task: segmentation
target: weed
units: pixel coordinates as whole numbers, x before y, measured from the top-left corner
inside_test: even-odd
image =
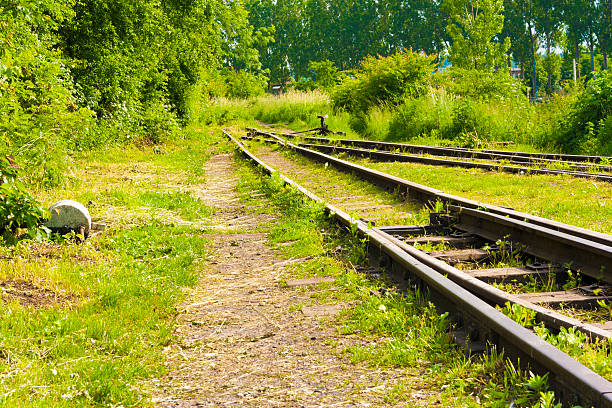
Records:
[[[568,265],[566,268],[567,278],[566,283],[562,286],[563,290],[568,290],[576,288],[580,286],[581,286],[582,281],[582,277],[580,273],[572,270]]]

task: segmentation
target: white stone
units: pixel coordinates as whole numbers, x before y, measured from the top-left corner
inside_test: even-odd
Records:
[[[62,200],[52,205],[49,210],[50,212],[50,218],[47,223],[47,227],[52,228],[69,228],[77,230],[82,226],[85,227],[85,233],[88,234],[91,227],[91,217],[88,210],[81,203],[71,200]]]

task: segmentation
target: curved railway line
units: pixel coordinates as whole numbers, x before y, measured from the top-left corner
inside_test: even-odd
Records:
[[[294,139],[299,138],[305,142],[295,143],[299,146],[328,153],[344,153],[351,156],[366,157],[374,161],[389,162],[409,162],[452,167],[473,168],[519,174],[538,174],[567,175],[575,177],[596,179],[601,181],[612,182],[612,166],[602,163],[609,163],[612,159],[608,157],[533,153],[429,146],[374,141],[303,136],[300,134],[281,132],[270,130],[271,134]]]
[[[291,143],[276,134],[249,128],[249,135],[241,136],[249,141],[257,138],[282,146],[295,154],[334,168],[401,196],[400,200],[393,200],[393,195],[387,194],[389,200],[374,200],[365,193],[361,195],[345,181],[336,186],[318,178],[313,171],[265,145],[256,145],[256,155],[228,131],[223,131],[242,154],[268,173],[279,172],[284,182],[296,188],[311,199],[323,203],[341,225],[355,225],[360,234],[368,239],[371,260],[399,277],[428,288],[432,300],[441,312],[448,311],[455,341],[472,352],[482,351],[488,343],[503,347],[507,356],[527,362],[536,370],[550,373],[550,381],[558,396],[565,402],[612,408],[612,384],[504,315],[495,308],[511,302],[534,311],[538,320],[552,330],[575,327],[594,339],[610,339],[611,322],[600,325],[585,323],[554,310],[555,305],[574,305],[578,307],[591,307],[599,301],[610,301],[608,282],[612,282],[612,236],[452,195],[331,156],[322,152]],[[508,293],[490,284],[497,281],[511,280],[517,282],[553,276],[561,281],[568,265],[590,278],[592,285],[571,290],[540,293]],[[430,212],[428,223],[407,224],[415,220],[414,214],[420,206],[439,207],[444,202],[443,211]],[[509,247],[524,264],[511,267],[497,267],[496,262]],[[286,175],[302,179],[300,185]]]

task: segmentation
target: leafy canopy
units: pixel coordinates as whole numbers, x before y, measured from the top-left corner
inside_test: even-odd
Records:
[[[446,30],[452,39],[451,52],[453,65],[461,68],[492,71],[506,64],[506,54],[510,47],[510,40],[506,37],[501,43],[496,39],[502,31],[504,23],[504,9],[503,0],[444,0],[443,9],[451,16]]]

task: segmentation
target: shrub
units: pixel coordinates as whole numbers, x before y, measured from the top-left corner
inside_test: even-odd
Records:
[[[339,77],[338,70],[332,61],[326,59],[321,61],[313,61],[309,62],[309,69],[314,72],[314,81],[316,85],[321,87],[325,89],[329,89],[337,84]]]
[[[315,90],[318,87],[315,81],[314,81],[310,78],[300,78],[298,81],[294,82],[290,85],[291,88],[297,91],[303,91],[301,92],[311,91]]]
[[[447,71],[438,73],[434,77],[434,81],[438,87],[444,87],[447,92],[457,96],[461,96],[480,101],[500,101],[509,100],[515,103],[527,103],[526,90],[525,86],[518,80],[511,77],[506,70],[500,70],[494,73],[471,70],[453,68]]]
[[[382,104],[393,105],[400,103],[406,97],[418,97],[426,93],[428,83],[433,67],[434,57],[407,50],[388,57],[367,57],[362,63],[360,69],[356,72],[354,77],[348,77],[338,86],[333,90],[331,95],[334,107],[341,108],[353,113],[366,113],[371,107]]]
[[[180,127],[176,120],[175,116],[168,107],[159,102],[154,102],[145,107],[142,112],[140,124],[142,131],[141,141],[145,144],[151,144],[155,145],[163,143],[177,136],[180,131]]]
[[[565,151],[575,153],[596,153],[608,155],[612,154],[611,122],[609,118],[612,111],[612,73],[608,71],[600,72],[594,80],[589,81],[584,91],[577,95],[568,115],[560,119],[558,125],[558,135],[557,144]]]
[[[467,147],[477,147],[483,142],[494,140],[511,140],[517,142],[533,141],[535,132],[534,123],[534,111],[532,105],[503,101],[480,101],[447,93],[444,88],[432,90],[428,95],[418,98],[409,98],[396,108],[389,127],[388,139],[397,140],[408,140],[422,137],[452,141],[456,145],[461,145]]]
[[[266,85],[266,77],[255,75],[249,72],[241,71],[233,71],[233,70],[228,73],[227,80],[228,85],[227,94],[229,97],[240,98],[244,99],[261,95],[264,93]]]
[[[4,157],[0,157],[0,233],[4,243],[14,244],[18,239],[27,238],[41,240],[48,235],[48,230],[40,225],[44,217],[45,212],[41,206],[17,181],[17,170],[11,166],[8,160]]]

